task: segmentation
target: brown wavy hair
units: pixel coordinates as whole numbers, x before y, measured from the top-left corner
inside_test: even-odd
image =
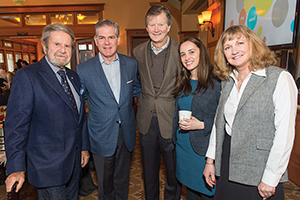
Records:
[[[249,58],[249,65],[250,71],[255,71],[259,69],[263,69],[271,65],[275,65],[277,62],[276,57],[274,52],[270,50],[260,37],[255,33],[247,27],[243,25],[236,25],[230,27],[224,31],[219,39],[215,50],[214,57],[215,66],[214,67],[214,74],[218,76],[221,80],[225,80],[229,78],[232,72],[235,67],[229,64],[225,56],[224,51],[224,44],[226,41],[235,39],[236,37],[239,38],[243,35],[245,36],[249,44],[250,57]]]
[[[145,17],[145,25],[147,28],[150,16],[157,16],[161,14],[162,13],[164,13],[166,17],[168,26],[170,26],[172,24],[170,11],[165,7],[161,5],[155,5],[151,6],[147,12],[146,16]]]
[[[211,85],[214,90],[214,85],[212,80],[213,76],[213,66],[211,62],[206,48],[202,42],[202,41],[196,38],[190,37],[185,37],[181,42],[178,49],[178,53],[180,54],[180,48],[182,44],[188,41],[189,41],[195,44],[199,49],[200,50],[199,63],[197,67],[197,73],[198,83],[197,87],[193,93],[194,94],[196,94],[200,92],[200,91],[204,93]],[[190,75],[191,75],[190,71],[185,68],[182,63],[180,58],[180,64],[177,70],[176,77],[177,79],[176,86],[173,92],[173,95],[176,96],[180,95],[183,91],[185,97],[186,96],[190,94],[191,94],[192,88],[190,82]]]

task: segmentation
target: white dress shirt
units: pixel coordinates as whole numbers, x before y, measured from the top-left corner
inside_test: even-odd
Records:
[[[297,111],[297,97],[298,91],[293,78],[289,72],[283,71],[278,78],[276,87],[273,95],[273,99],[275,112],[275,118],[274,122],[276,130],[272,148],[271,149],[264,173],[261,181],[268,185],[275,187],[277,186],[281,178],[287,167],[292,149],[295,133],[295,118]],[[259,76],[266,76],[265,68],[261,70],[252,71],[243,82],[239,92],[238,87],[238,82],[233,73],[231,75],[235,82],[224,108],[224,114],[226,122],[226,126],[225,127],[227,134],[231,135],[233,122],[235,117],[237,108],[242,95],[249,80],[252,74],[255,74]],[[211,135],[210,142],[206,155],[206,156],[215,160],[216,142],[216,128],[214,123]],[[238,72],[234,72],[236,76]]]

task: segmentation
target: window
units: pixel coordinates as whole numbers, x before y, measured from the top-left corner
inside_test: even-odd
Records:
[[[57,13],[53,14],[50,14],[50,16],[51,24],[58,23],[64,24],[67,25],[73,25],[73,17],[72,13]]]
[[[5,41],[4,44],[5,47],[12,48],[12,42],[9,42]]]
[[[93,25],[97,23],[99,18],[98,17],[98,13],[94,12],[88,12],[90,13],[84,12],[80,13],[77,13],[77,24],[93,24]]]
[[[15,62],[16,62],[20,59],[22,59],[22,53],[20,52],[15,52]]]
[[[1,14],[0,17],[0,27],[17,27],[21,26],[20,19],[20,15],[18,14]]]
[[[8,52],[6,53],[7,63],[8,71],[14,71],[14,65],[13,52]]]
[[[46,22],[46,15],[38,14],[34,14],[30,15],[25,15],[25,25],[44,25],[48,24]]]
[[[0,51],[0,63],[4,63],[4,55],[3,51]]]
[[[27,61],[27,63],[30,63],[29,58],[29,53],[24,53],[23,51],[23,60]]]

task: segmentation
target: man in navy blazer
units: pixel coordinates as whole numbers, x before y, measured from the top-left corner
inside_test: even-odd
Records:
[[[141,89],[140,82],[138,77],[137,60],[117,53],[117,48],[120,41],[118,24],[108,20],[101,20],[95,26],[96,33],[94,39],[99,51],[97,56],[88,60],[77,67],[77,71],[82,83],[82,88],[84,88],[85,96],[89,103],[89,109],[88,126],[90,137],[91,149],[97,174],[98,186],[98,195],[99,199],[108,199],[123,200],[127,199],[129,184],[130,159],[132,151],[135,145],[136,133],[135,122],[135,118],[133,106],[133,98],[138,97]]]
[[[70,61],[72,53],[73,43],[75,37],[71,29],[64,25],[60,24],[52,24],[45,27],[42,35],[41,42],[45,56],[38,62],[23,68],[17,71],[14,77],[8,104],[5,125],[5,145],[7,160],[7,171],[9,175],[6,181],[6,189],[8,193],[15,182],[19,182],[17,186],[17,192],[22,186],[25,179],[25,172],[27,172],[29,183],[38,188],[38,199],[59,200],[78,199],[78,191],[80,168],[85,166],[89,158],[89,136],[86,123],[86,116],[84,102],[84,98],[80,93],[80,80],[77,74],[65,67]],[[70,102],[70,97],[63,88],[63,83],[68,86],[73,96],[74,102]],[[64,71],[67,77],[66,82],[61,83],[62,79],[57,71]]]

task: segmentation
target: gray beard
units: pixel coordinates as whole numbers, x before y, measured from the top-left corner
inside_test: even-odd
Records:
[[[49,62],[53,65],[59,68],[63,69],[70,61],[63,63],[63,64],[59,62],[54,59],[54,60],[51,59],[46,55],[48,59]]]

